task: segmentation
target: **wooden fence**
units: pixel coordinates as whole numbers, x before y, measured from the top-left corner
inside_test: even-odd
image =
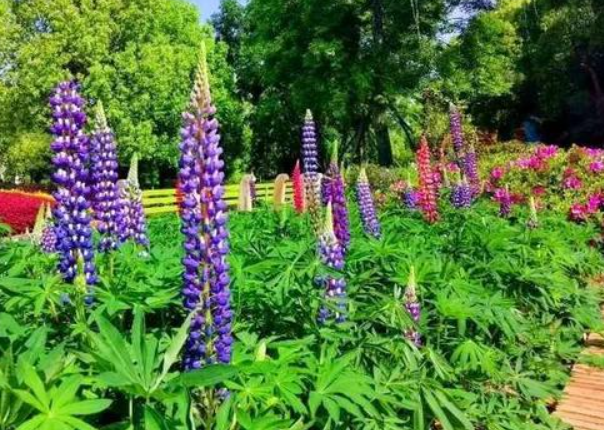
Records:
[[[176,189],[143,190],[143,206],[147,215],[153,215],[171,213],[177,212],[178,209]],[[275,183],[258,183],[256,187],[257,201],[272,204]],[[239,196],[239,184],[230,184],[225,186],[225,193],[224,197],[227,204],[230,208],[236,208]],[[286,188],[286,197],[287,201],[291,202],[293,193],[291,183],[288,182]]]

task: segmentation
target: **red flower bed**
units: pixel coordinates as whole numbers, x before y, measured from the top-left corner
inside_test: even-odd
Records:
[[[41,194],[31,194],[15,191],[0,191],[0,222],[9,225],[15,234],[24,233],[29,227],[30,231],[34,226],[36,217],[40,207],[44,203],[52,203],[53,199],[49,196]]]

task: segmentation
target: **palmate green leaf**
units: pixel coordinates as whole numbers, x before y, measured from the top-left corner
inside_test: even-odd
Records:
[[[447,397],[443,392],[437,390],[434,393],[437,399],[446,411],[453,415],[462,426],[467,430],[474,430],[474,427],[462,411],[457,408]]]
[[[100,330],[100,336],[92,335],[97,347],[103,348],[103,352],[107,354],[104,358],[110,360],[113,364],[116,371],[124,376],[131,382],[143,385],[144,381],[142,381],[136,369],[133,364],[129,353],[130,349],[127,343],[120,333],[110,322],[100,315],[96,315],[96,320]]]
[[[78,390],[81,385],[83,378],[78,375],[65,379],[56,391],[52,397],[53,401],[53,408],[61,408],[71,402],[76,396]]]
[[[25,361],[21,361],[18,370],[23,379],[24,383],[32,390],[38,403],[42,407],[41,411],[47,412],[50,406],[50,399],[43,382],[39,377],[33,366]],[[24,401],[28,400],[23,399]]]

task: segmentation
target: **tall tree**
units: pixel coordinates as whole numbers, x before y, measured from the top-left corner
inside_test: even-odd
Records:
[[[243,92],[257,107],[251,119],[255,140],[254,150],[258,154],[271,154],[273,165],[262,164],[255,167],[271,172],[287,169],[297,156],[295,143],[302,114],[308,107],[315,113],[325,140],[342,139],[342,149],[355,160],[375,158],[383,164],[390,164],[392,160],[390,133],[393,124],[398,127],[399,121],[392,121],[392,99],[401,94],[413,92],[422,78],[429,74],[436,41],[435,37],[440,22],[447,11],[445,1],[354,0],[350,1],[295,0],[284,3],[278,0],[250,0],[246,14],[246,25],[238,68]]]
[[[182,110],[186,104],[202,37],[210,42],[213,37],[210,26],[201,26],[197,9],[185,0],[58,0],[50,2],[45,0],[16,1],[0,0],[0,42],[0,62],[0,133],[6,146],[13,147],[29,136],[43,136],[48,126],[47,97],[56,82],[71,76],[83,83],[84,93],[91,102],[101,99],[105,103],[108,119],[116,131],[120,158],[125,165],[135,151],[141,155],[141,178],[146,185],[159,184],[161,178],[171,181],[175,177],[177,146]],[[229,106],[221,111],[221,121],[225,128],[235,130],[224,139],[227,150],[239,154],[242,141],[242,107],[233,96],[235,86],[232,72],[226,61],[226,46],[209,42],[211,64],[217,100]],[[43,152],[38,157],[49,156]]]

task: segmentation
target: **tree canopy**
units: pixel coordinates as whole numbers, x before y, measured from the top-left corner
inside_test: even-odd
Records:
[[[213,43],[213,32],[209,26],[200,25],[198,12],[194,6],[183,0],[59,0],[51,2],[40,0],[19,1],[0,0],[1,21],[0,46],[0,138],[3,145],[12,148],[8,153],[26,160],[48,157],[47,147],[33,142],[49,141],[45,131],[49,124],[48,97],[52,88],[61,80],[71,78],[78,80],[91,103],[102,100],[106,108],[108,119],[118,138],[120,158],[125,167],[134,152],[139,154],[145,168],[141,169],[145,185],[159,184],[161,178],[174,178],[181,114],[186,105],[202,39],[209,43],[216,102],[221,105],[220,119],[233,131],[225,136],[225,146],[234,153],[238,153],[243,129],[241,104],[232,97],[235,88],[232,74],[226,61],[226,46]],[[28,164],[10,162],[7,166],[22,174],[30,173],[20,168]],[[237,162],[236,157],[230,160],[232,166]],[[26,151],[14,149],[28,147]]]
[[[604,138],[604,98],[602,89],[604,72],[604,4],[599,0],[292,0],[285,3],[279,0],[224,0],[209,24],[200,23],[198,11],[185,0],[0,0],[0,156],[13,172],[36,180],[44,177],[48,122],[47,97],[55,83],[70,76],[80,81],[91,104],[102,99],[119,142],[120,159],[124,167],[132,153],[140,153],[144,185],[169,184],[175,177],[181,113],[186,104],[202,38],[209,44],[213,91],[221,123],[229,177],[252,171],[263,178],[290,171],[299,155],[299,130],[306,109],[311,109],[319,125],[323,150],[338,140],[344,162],[378,162],[384,166],[404,162],[420,134],[426,130],[436,145],[443,135],[449,101],[464,108],[466,123],[510,138],[526,118],[536,118],[546,142],[603,144]]]

